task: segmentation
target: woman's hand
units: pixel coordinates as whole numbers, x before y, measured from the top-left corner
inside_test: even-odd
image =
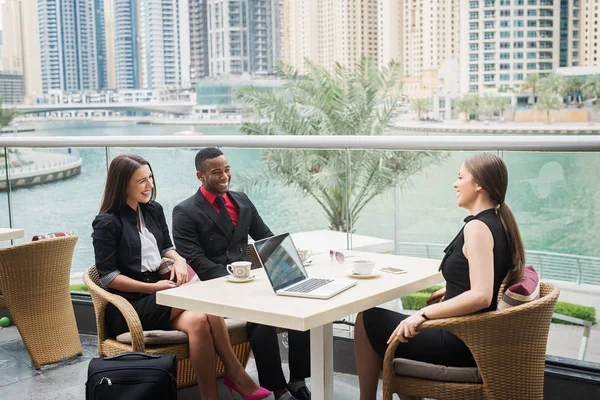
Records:
[[[186,260],[180,257],[175,260],[173,265],[171,267],[171,271],[170,280],[173,281],[176,276],[176,286],[179,286],[188,282],[188,274]]]
[[[428,305],[433,303],[437,303],[441,301],[445,295],[446,293],[446,288],[444,287],[435,292],[426,300],[426,304]]]
[[[160,280],[156,282],[149,285],[151,285],[151,293],[154,293],[159,291],[176,287],[177,285],[176,283],[170,280]]]
[[[413,337],[420,333],[417,329],[419,325],[423,323],[425,320],[421,315],[417,314],[413,314],[401,322],[391,335],[387,342],[387,344],[391,343],[397,336],[401,342],[407,342],[409,338]]]

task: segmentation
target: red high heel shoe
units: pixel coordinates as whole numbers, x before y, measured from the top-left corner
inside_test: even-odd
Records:
[[[254,392],[250,394],[244,394],[226,374],[223,377],[223,382],[226,387],[228,387],[232,395],[232,398],[234,398],[233,391],[237,392],[241,396],[243,400],[260,400],[264,399],[268,397],[272,394],[269,390],[259,387],[259,389]]]

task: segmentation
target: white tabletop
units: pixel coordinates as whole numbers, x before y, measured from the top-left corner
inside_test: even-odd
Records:
[[[19,229],[0,228],[0,241],[18,239],[18,238],[22,238],[24,235],[24,230],[20,229]]]
[[[157,292],[157,303],[164,305],[268,325],[303,331],[324,325],[338,319],[373,307],[439,283],[444,280],[438,270],[439,260],[371,253],[349,251],[344,254],[373,260],[378,268],[389,266],[405,269],[407,273],[398,275],[380,272],[378,277],[367,279],[358,279],[355,286],[327,300],[280,296],[276,296],[263,269],[252,270],[257,279],[246,283],[233,283],[224,278],[194,283],[175,288]],[[322,277],[347,278],[346,273],[351,267],[352,258],[346,259],[345,264],[330,261],[328,252],[313,256],[313,263],[307,269],[309,277]]]

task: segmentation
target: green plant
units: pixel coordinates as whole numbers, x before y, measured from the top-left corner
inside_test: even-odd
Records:
[[[89,292],[89,291],[86,285],[84,284],[73,284],[71,285],[70,286],[70,291]]]
[[[527,90],[531,90],[533,97],[533,101],[535,104],[536,100],[536,95],[539,84],[540,78],[541,77],[537,74],[528,74],[525,79],[521,85],[521,90],[525,91]]]
[[[480,96],[473,94],[467,94],[462,96],[455,99],[455,108],[457,112],[466,114],[466,122],[470,121],[471,115],[475,115],[475,119],[478,119],[478,116],[481,109],[480,104]]]
[[[540,79],[539,83],[539,87],[542,92],[549,92],[554,94],[562,99],[567,94],[568,90],[567,82],[563,76],[551,73],[547,75]]]
[[[588,99],[595,99],[593,104],[597,107],[600,107],[600,74],[589,76],[583,85],[582,88],[583,95]]]
[[[3,107],[3,100],[1,96],[0,98],[0,129],[8,125],[17,115],[18,114],[14,111]]]
[[[581,305],[564,302],[557,302],[555,310],[556,313],[565,315],[591,322],[596,325],[596,312],[595,307]],[[572,323],[565,321],[557,319],[552,319],[553,323],[572,325]]]
[[[417,117],[420,121],[421,117],[421,113],[427,112],[431,110],[432,106],[431,100],[427,98],[417,98],[410,101],[410,109],[415,112],[417,113]]]
[[[596,311],[594,307],[586,306],[559,301],[556,305],[555,310],[556,313],[565,315],[589,321],[596,325]],[[404,310],[419,310],[427,306],[426,301],[432,293],[442,288],[442,286],[433,286],[401,298],[402,303]],[[566,321],[556,319],[552,319],[553,323],[572,325],[577,325]]]
[[[251,118],[243,123],[241,131],[249,135],[313,135],[380,136],[391,127],[401,96],[399,65],[393,61],[380,70],[372,60],[363,57],[353,70],[336,64],[333,72],[307,61],[306,74],[302,76],[292,67],[282,67],[277,70],[278,77],[284,82],[284,90],[260,90],[254,87],[246,87],[239,90],[238,97],[245,104],[246,114]],[[243,187],[267,187],[275,183],[295,189],[298,193],[314,198],[323,210],[329,222],[330,230],[349,231],[351,222],[356,222],[362,210],[371,200],[389,189],[409,183],[409,178],[438,159],[440,153],[360,150],[356,151],[335,151],[315,149],[290,151],[273,149],[262,151],[265,168],[241,177]],[[346,205],[349,198],[349,210]]]
[[[546,112],[546,116],[547,118],[546,122],[551,123],[550,115],[550,111],[554,109],[560,109],[564,105],[562,101],[555,92],[545,91],[539,98],[537,103],[535,105],[535,109]]]

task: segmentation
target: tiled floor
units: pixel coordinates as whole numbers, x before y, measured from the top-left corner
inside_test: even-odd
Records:
[[[31,360],[21,339],[15,327],[0,329],[0,399],[21,400],[80,400],[85,398],[85,384],[87,377],[87,367],[90,360],[97,355],[96,336],[80,335],[83,351],[83,355],[79,357],[52,365],[44,366],[38,371],[34,370],[31,365]],[[334,384],[335,399],[346,400],[358,398],[358,382],[356,376],[335,373]],[[178,400],[200,399],[197,386],[179,390]],[[219,381],[219,398],[231,400],[231,396],[228,390]],[[258,382],[258,375],[252,358],[247,367],[249,374]],[[286,364],[283,371],[288,373]]]

